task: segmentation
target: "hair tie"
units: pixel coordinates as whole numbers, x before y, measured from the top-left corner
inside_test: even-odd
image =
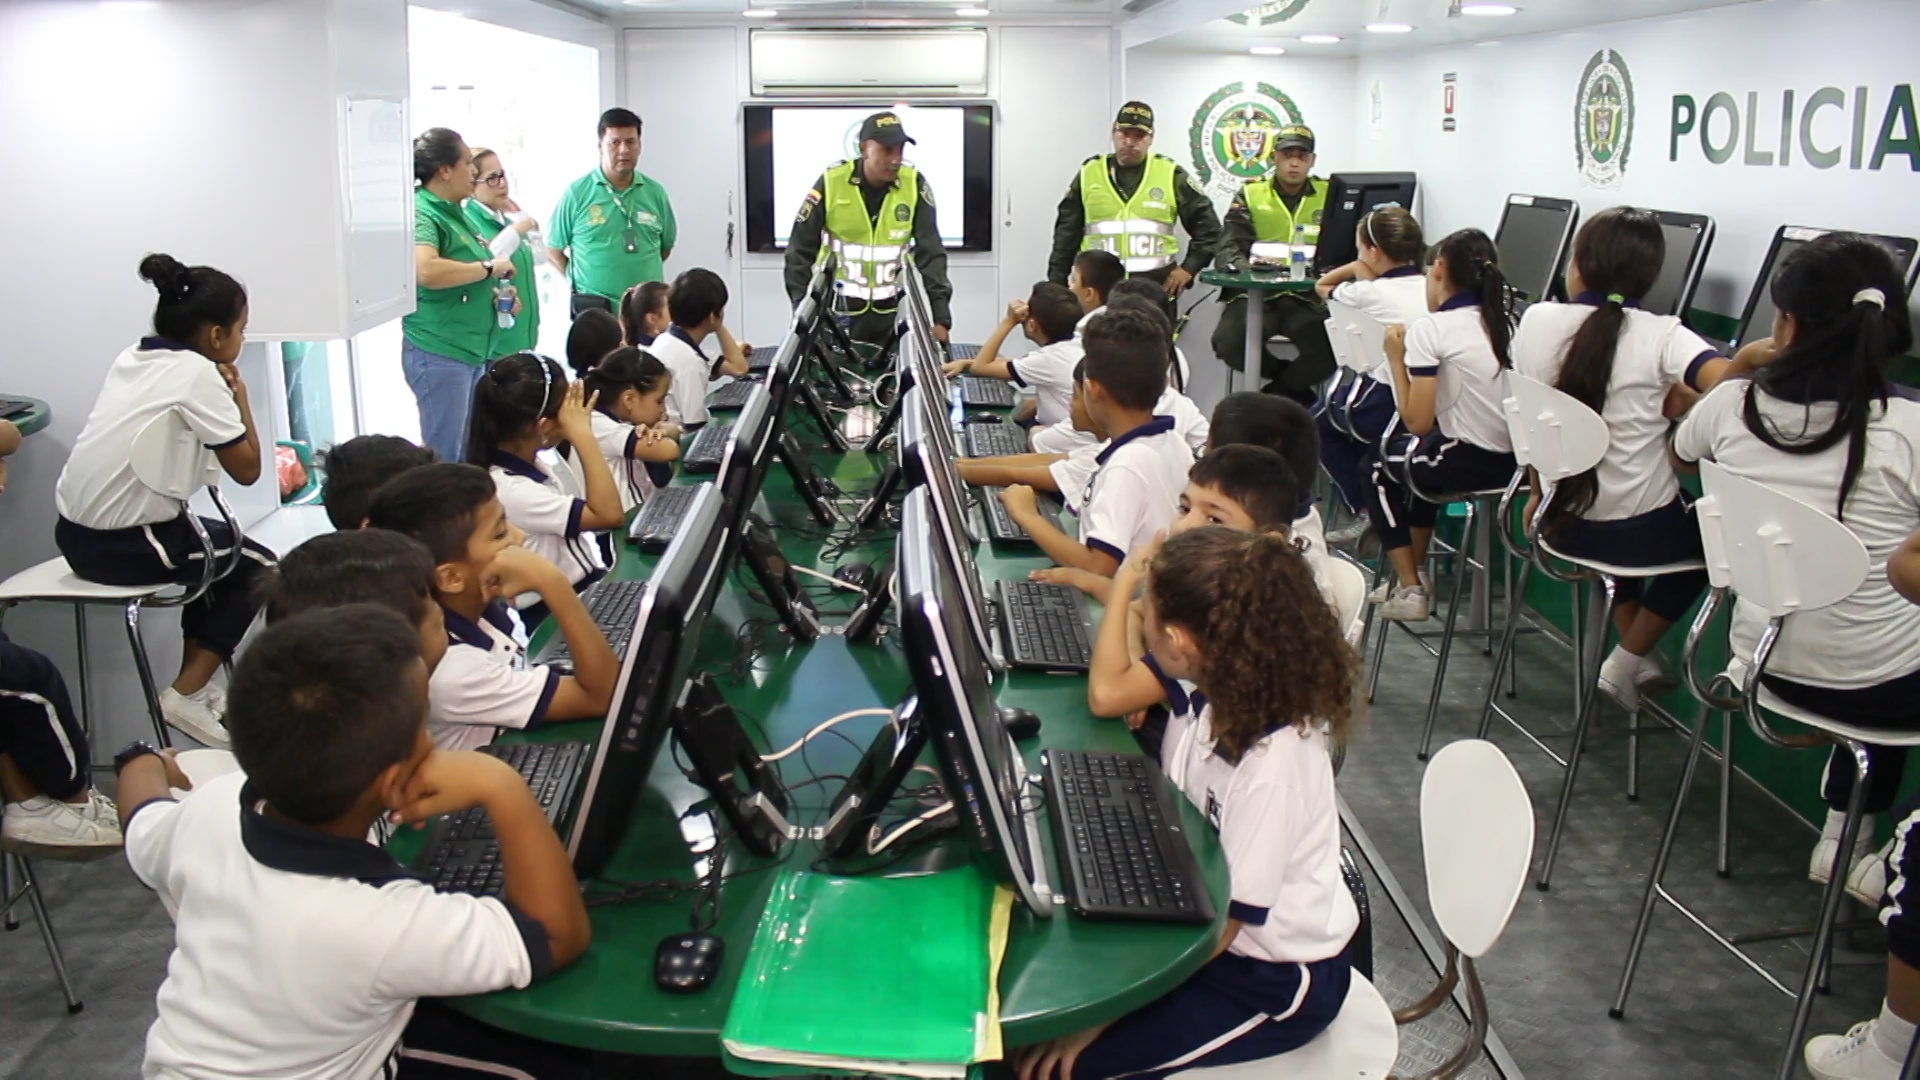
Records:
[[[1867,287],[1856,292],[1851,300],[1853,304],[1867,303],[1877,308],[1884,310],[1886,301],[1886,295],[1881,289],[1874,287]]]
[[[1608,302],[1624,306],[1626,299],[1622,294],[1607,294],[1605,298]]]

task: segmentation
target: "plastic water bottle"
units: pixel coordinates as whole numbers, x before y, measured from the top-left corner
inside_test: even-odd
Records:
[[[1306,230],[1304,225],[1296,225],[1290,247],[1290,277],[1294,280],[1304,280],[1307,275],[1308,261],[1306,247]]]
[[[516,293],[512,286],[503,282],[496,285],[494,289],[494,301],[497,325],[500,329],[512,329],[516,323],[513,309],[516,297]]]

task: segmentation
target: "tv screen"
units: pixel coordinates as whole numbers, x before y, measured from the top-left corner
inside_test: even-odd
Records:
[[[863,119],[875,112],[889,109],[899,114],[904,128],[917,142],[905,147],[904,160],[918,169],[932,187],[942,241],[950,251],[987,251],[992,249],[993,117],[990,105],[749,105],[744,111],[748,250],[775,253],[786,250],[796,214],[814,181],[833,163],[859,156],[857,134]]]

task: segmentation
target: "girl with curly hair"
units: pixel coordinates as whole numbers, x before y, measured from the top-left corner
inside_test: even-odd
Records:
[[[1162,671],[1196,683],[1195,711],[1169,725],[1162,762],[1168,777],[1217,828],[1231,874],[1231,898],[1225,932],[1210,963],[1165,997],[1112,1023],[1028,1048],[1019,1055],[1020,1080],[1158,1080],[1173,1073],[1273,1057],[1304,1045],[1331,1024],[1345,999],[1352,971],[1346,949],[1360,918],[1339,870],[1340,838],[1329,744],[1343,737],[1351,718],[1354,657],[1302,554],[1282,535],[1206,526],[1170,538],[1151,559],[1145,596],[1147,644]]]

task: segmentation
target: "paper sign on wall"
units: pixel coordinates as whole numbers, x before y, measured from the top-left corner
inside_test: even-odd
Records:
[[[1442,92],[1443,114],[1442,131],[1451,133],[1456,130],[1456,115],[1457,100],[1456,96],[1457,74],[1450,72],[1443,75],[1443,87]]]

